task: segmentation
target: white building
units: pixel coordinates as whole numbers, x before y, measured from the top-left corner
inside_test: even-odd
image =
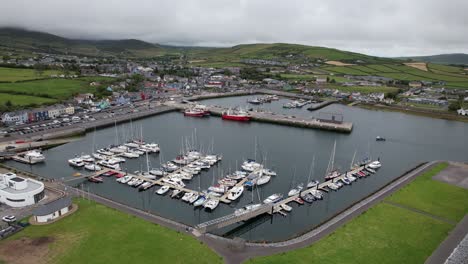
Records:
[[[11,172],[0,175],[0,202],[12,207],[22,207],[32,205],[37,203],[44,198],[44,184],[41,182],[32,179],[20,177],[15,174]]]
[[[39,223],[45,223],[54,220],[59,217],[66,214],[71,211],[72,207],[72,203],[70,198],[69,197],[65,197],[51,202],[47,204],[41,206],[35,209],[33,212],[34,219]]]

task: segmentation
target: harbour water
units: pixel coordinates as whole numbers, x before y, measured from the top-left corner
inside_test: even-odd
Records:
[[[280,241],[296,236],[310,229],[386,184],[419,163],[432,160],[466,160],[468,156],[467,123],[434,119],[393,112],[373,111],[335,104],[314,112],[306,111],[307,106],[301,109],[282,109],[285,99],[275,102],[258,106],[269,111],[287,113],[297,116],[318,116],[319,112],[343,113],[345,120],[355,123],[351,134],[343,134],[318,130],[288,127],[254,122],[244,123],[225,121],[218,117],[200,118],[185,117],[180,113],[175,112],[136,121],[132,125],[137,135],[141,126],[145,141],[160,143],[161,154],[150,154],[151,167],[159,167],[160,160],[165,161],[175,158],[187,141],[196,143],[203,151],[212,147],[215,153],[224,155],[222,162],[193,179],[187,186],[194,189],[205,189],[227,172],[238,169],[244,159],[255,157],[259,160],[266,160],[267,166],[279,174],[255,192],[246,191],[239,200],[228,205],[222,204],[212,212],[205,212],[181,201],[154,194],[154,188],[140,194],[136,189],[115,182],[115,178],[104,178],[104,184],[84,183],[82,188],[106,197],[186,224],[193,225],[231,213],[237,208],[252,201],[256,203],[271,194],[279,192],[286,195],[291,187],[307,180],[312,159],[315,154],[316,164],[312,178],[322,181],[335,139],[337,143],[335,164],[343,170],[348,169],[354,152],[358,152],[355,159],[363,158],[369,154],[375,159],[380,158],[383,164],[377,174],[358,181],[337,191],[326,194],[324,200],[308,205],[299,206],[293,204],[293,211],[286,217],[278,215],[260,218],[243,225],[233,226],[217,231],[232,237],[237,236],[254,241]],[[10,161],[9,164],[51,178],[70,179],[75,172],[87,173],[83,170],[75,170],[67,164],[67,160],[77,154],[90,153],[93,148],[102,148],[130,136],[131,126],[127,123],[117,126],[117,138],[115,128],[111,127],[87,134],[80,140],[45,151],[46,163],[31,166]],[[228,106],[247,106],[247,96],[206,100],[202,103]],[[146,158],[128,159],[123,166],[127,171],[146,170]],[[375,142],[375,136],[386,136],[387,142]]]

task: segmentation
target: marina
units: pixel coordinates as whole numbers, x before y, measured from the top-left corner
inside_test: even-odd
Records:
[[[239,237],[252,241],[279,241],[292,237],[318,225],[338,212],[373,192],[419,162],[443,157],[455,160],[463,155],[464,144],[463,137],[464,124],[452,122],[453,140],[437,145],[438,152],[425,151],[428,147],[433,148],[444,122],[396,113],[370,111],[333,104],[324,108],[324,111],[346,113],[346,119],[356,124],[351,134],[331,133],[326,131],[302,129],[297,127],[278,126],[257,122],[248,123],[225,121],[220,118],[190,118],[175,112],[135,121],[134,126],[142,126],[145,141],[159,143],[161,153],[148,155],[150,168],[157,168],[181,154],[183,146],[182,139],[195,137],[197,142],[195,149],[208,150],[214,141],[214,153],[222,154],[223,160],[208,170],[203,170],[190,181],[186,181],[184,190],[198,193],[212,186],[231,172],[241,168],[242,161],[252,158],[261,161],[266,157],[268,167],[277,173],[266,184],[254,189],[246,187],[241,195],[234,201],[219,202],[215,210],[204,210],[201,205],[180,201],[171,198],[174,187],[164,195],[154,194],[162,185],[151,185],[145,192],[117,182],[115,177],[101,176],[103,182],[98,184],[71,175],[78,173],[82,175],[95,175],[99,173],[68,166],[67,160],[83,153],[105,148],[115,143],[116,130],[114,125],[85,135],[82,139],[44,151],[46,161],[32,166],[7,160],[7,164],[46,177],[56,178],[74,186],[79,185],[85,190],[139,209],[193,226],[232,214],[240,208],[261,203],[269,196],[276,193],[282,193],[286,199],[289,190],[302,182],[306,188],[312,155],[316,156],[315,174],[309,179],[323,182],[333,143],[337,141],[335,164],[339,167],[349,167],[353,153],[357,151],[356,159],[364,158],[369,152],[374,159],[380,158],[384,165],[375,175],[359,179],[336,192],[321,184],[317,190],[323,190],[323,201],[309,203],[295,196],[286,204],[292,209],[276,208],[271,220],[263,221],[263,215],[210,231],[228,237]],[[119,171],[120,175],[135,175],[134,171],[146,171],[146,154],[137,158],[126,158]],[[282,109],[283,99],[260,105],[276,112],[306,117],[311,115],[306,109]],[[227,108],[247,105],[246,98],[230,97],[199,102],[206,105],[214,104]],[[431,138],[431,143],[416,135],[408,137],[405,131],[428,126],[432,127],[425,136]],[[123,143],[129,138],[122,135],[129,132],[130,124],[117,124],[119,142]],[[376,142],[377,135],[385,136],[386,142]],[[297,168],[295,185],[291,184],[295,166]],[[390,125],[395,119],[401,124],[398,128]],[[258,137],[245,135],[246,128]],[[257,157],[254,150],[255,140],[258,144]],[[279,137],[289,140],[279,142]],[[387,122],[383,123],[384,115]]]

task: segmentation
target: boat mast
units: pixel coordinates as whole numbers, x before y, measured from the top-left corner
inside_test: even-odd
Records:
[[[312,172],[314,167],[315,161],[315,153],[313,156],[313,159],[310,167],[308,179],[307,183],[311,182],[310,181]]]
[[[352,160],[350,165],[350,169],[352,169],[354,165],[355,158],[357,150],[354,151],[356,152],[354,152]]]
[[[334,166],[334,162],[336,146],[336,139],[334,142],[334,147],[333,147],[330,159],[327,170],[327,174],[331,172],[332,171]]]

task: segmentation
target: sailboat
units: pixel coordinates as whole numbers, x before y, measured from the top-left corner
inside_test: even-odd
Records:
[[[313,171],[314,171],[315,163],[315,156],[314,154],[313,158],[309,172],[308,183],[307,184],[307,188],[311,188],[318,187],[319,181],[316,180],[310,181],[311,176]]]
[[[334,161],[336,149],[336,140],[335,140],[333,149],[331,155],[329,163],[327,169],[325,178],[326,180],[330,180],[340,176],[340,172],[339,171],[334,169]]]
[[[93,157],[92,162],[92,163],[87,164],[84,166],[86,170],[95,171],[100,171],[102,168],[98,165],[97,165],[95,160]],[[91,153],[94,153],[95,147],[95,138],[96,128],[95,128],[93,136],[92,151]]]

